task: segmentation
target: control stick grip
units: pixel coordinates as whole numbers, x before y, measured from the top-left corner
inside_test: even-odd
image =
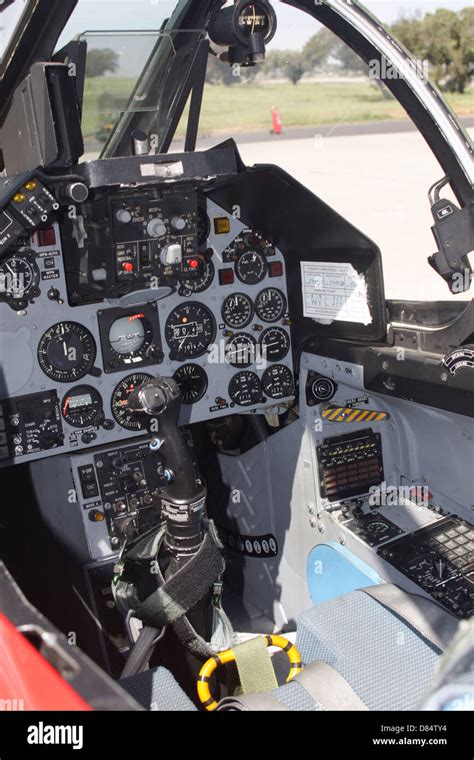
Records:
[[[147,415],[148,428],[154,440],[158,443],[160,453],[164,458],[172,475],[172,479],[166,490],[167,496],[177,503],[186,503],[202,491],[202,485],[197,483],[195,468],[190,449],[178,426],[178,421],[181,405],[181,396],[179,388],[174,379],[160,376],[146,382],[135,389],[130,396],[128,402],[128,407],[132,412],[142,415]]]

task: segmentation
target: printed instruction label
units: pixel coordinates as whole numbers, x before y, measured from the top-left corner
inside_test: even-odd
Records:
[[[370,324],[371,318],[367,300],[367,290],[364,276],[359,274],[350,263],[324,262],[307,262],[301,261],[301,267],[303,298],[303,312],[305,317],[309,317],[319,322],[328,324],[334,321],[343,321],[360,323],[365,325]]]

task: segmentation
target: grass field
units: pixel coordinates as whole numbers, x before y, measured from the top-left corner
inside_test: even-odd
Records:
[[[395,99],[383,97],[382,93],[371,83],[357,82],[352,83],[300,82],[297,86],[287,83],[258,83],[235,84],[231,86],[208,85],[205,89],[200,127],[201,135],[228,134],[269,128],[271,124],[271,110],[273,106],[278,106],[285,127],[319,125],[341,122],[345,123],[404,118],[406,114]],[[131,88],[130,80],[112,77],[88,80],[86,84],[83,125],[86,136],[93,136],[101,126],[108,121],[115,101],[118,108],[126,101]],[[446,98],[457,115],[464,116],[474,114],[474,90],[462,94],[447,94]],[[178,131],[183,132],[183,123]],[[101,112],[97,113],[99,102]]]

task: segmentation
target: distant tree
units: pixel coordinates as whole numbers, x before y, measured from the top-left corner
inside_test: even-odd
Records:
[[[297,51],[274,50],[268,53],[263,67],[263,71],[267,76],[275,78],[280,77],[287,79],[295,85],[299,82],[306,70],[306,68],[303,54]]]
[[[324,27],[317,34],[313,35],[303,48],[302,54],[306,71],[310,72],[326,63],[331,56],[336,46],[340,41],[336,35]]]
[[[470,82],[474,73],[474,7],[467,7],[456,13],[446,9],[439,9],[434,13],[426,14],[423,18],[401,19],[393,24],[392,31],[395,35],[415,57],[428,61],[430,65],[430,76],[441,88],[450,91],[463,93]]]
[[[93,49],[88,52],[86,62],[86,77],[96,77],[103,76],[106,72],[114,73],[117,71],[119,64],[119,56],[114,50],[107,48],[102,49]]]
[[[363,60],[345,43],[338,38],[335,34],[326,29],[322,29],[308,41],[303,49],[302,55],[304,60],[306,71],[311,72],[315,69],[323,67],[334,68],[339,68],[354,73],[363,73],[367,72],[367,66]]]
[[[423,49],[424,43],[424,33],[423,20],[420,12],[418,11],[410,17],[403,13],[396,22],[391,27],[391,31],[398,40],[401,41],[408,51],[415,55],[419,55]]]

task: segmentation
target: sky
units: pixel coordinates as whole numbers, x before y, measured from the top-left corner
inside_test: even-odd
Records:
[[[129,30],[158,29],[164,19],[170,15],[178,0],[80,0],[60,39],[59,48],[74,36],[87,30]],[[285,49],[300,49],[319,28],[315,21],[309,20],[306,14],[288,6],[278,0],[273,0],[279,23],[276,36],[272,44],[272,48]],[[366,7],[384,23],[390,24],[401,15],[411,15],[417,12],[432,12],[441,7],[458,10],[469,5],[471,0],[365,0]],[[27,0],[18,0],[0,15],[0,58],[2,47],[2,27],[8,29],[9,21],[14,23],[17,12]]]
[[[176,0],[79,0],[78,5],[62,37],[63,43],[76,34],[85,30],[123,29],[157,29],[164,19],[169,16],[176,4]],[[300,49],[317,30],[316,22],[307,24],[309,16],[276,0],[272,2],[277,12],[279,25],[272,47],[283,49]],[[469,5],[471,0],[365,0],[366,7],[384,23],[391,23],[402,14],[413,14],[417,11],[432,12],[441,7],[457,10]]]

